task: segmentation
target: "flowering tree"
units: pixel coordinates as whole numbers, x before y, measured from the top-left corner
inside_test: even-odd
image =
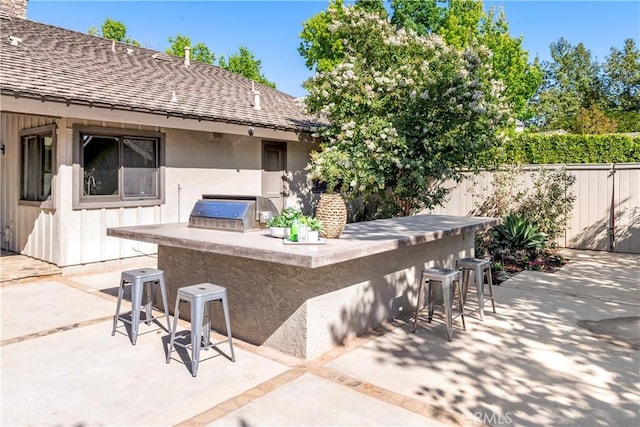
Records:
[[[327,182],[330,190],[340,181],[343,194],[350,198],[375,198],[385,205],[385,216],[406,215],[441,204],[447,191],[441,184],[444,179],[461,180],[460,168],[478,168],[483,166],[484,152],[496,144],[501,130],[507,123],[510,113],[504,100],[502,83],[492,78],[489,50],[483,47],[468,47],[463,51],[450,47],[437,35],[421,36],[412,31],[398,30],[380,15],[356,8],[343,8],[328,30],[343,33],[344,60],[330,71],[318,74],[305,84],[309,94],[305,103],[309,112],[324,115],[330,123],[318,131],[321,138],[320,150],[313,153],[307,169],[311,177]]]

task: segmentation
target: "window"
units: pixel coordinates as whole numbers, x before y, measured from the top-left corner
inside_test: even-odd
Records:
[[[51,125],[27,130],[21,131],[21,181],[20,200],[27,201],[39,202],[48,200],[51,195],[52,182],[54,166],[55,125]]]
[[[76,205],[99,204],[94,207],[160,204],[162,198],[161,182],[163,135],[158,133],[100,128],[76,128],[75,133],[76,148],[75,152],[79,168],[77,179],[79,186],[76,193],[80,196],[74,201]]]

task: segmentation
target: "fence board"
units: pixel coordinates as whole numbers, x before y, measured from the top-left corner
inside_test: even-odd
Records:
[[[557,169],[563,167],[577,179],[571,190],[576,196],[566,232],[564,236],[558,239],[558,244],[565,247],[579,249],[614,251],[624,253],[640,253],[640,164],[592,165],[531,165],[523,167],[524,175],[516,180],[518,189],[532,188],[534,174],[541,169]],[[494,191],[491,184],[492,174],[486,172],[464,181],[451,192],[444,206],[435,208],[428,212],[435,214],[474,215],[474,209]],[[615,226],[613,242],[610,237],[611,223]]]

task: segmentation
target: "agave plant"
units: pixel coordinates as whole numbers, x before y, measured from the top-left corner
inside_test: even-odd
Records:
[[[546,234],[539,231],[538,226],[525,217],[514,214],[509,214],[503,219],[503,223],[495,227],[493,231],[493,244],[506,252],[513,252],[523,250],[537,252],[541,251],[545,246],[547,238]]]

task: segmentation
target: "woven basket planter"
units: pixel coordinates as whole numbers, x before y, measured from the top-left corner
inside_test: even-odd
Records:
[[[323,193],[321,196],[316,209],[316,217],[322,222],[324,231],[323,234],[325,238],[338,238],[342,232],[347,222],[347,211],[345,202],[340,193]]]

